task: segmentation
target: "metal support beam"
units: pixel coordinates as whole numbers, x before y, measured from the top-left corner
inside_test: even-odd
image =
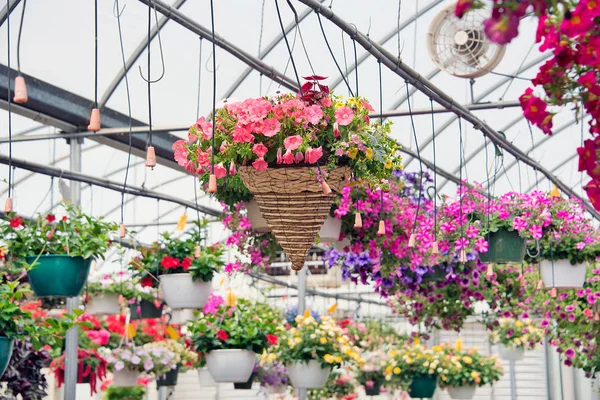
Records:
[[[15,159],[13,157],[12,164],[15,168],[27,170],[48,176],[61,177],[70,181],[81,182],[91,185],[106,188],[120,193],[124,192],[130,195],[155,199],[177,204],[191,209],[196,211],[196,206],[194,202],[188,201],[175,197],[129,185],[123,191],[123,184],[105,179],[89,176],[78,172],[68,171],[64,171],[58,168],[54,168],[39,164],[32,163],[28,161]],[[199,205],[197,209],[202,213],[213,216],[220,216],[221,213],[211,208]],[[0,164],[8,164],[8,157],[0,154]]]
[[[219,35],[215,33],[215,44],[241,61],[272,80],[295,92],[299,90],[296,82],[274,68],[223,38]],[[211,30],[206,28],[193,20],[183,13],[159,0],[152,0],[152,5],[155,5],[158,12],[204,39],[212,42],[212,34]],[[151,0],[138,0],[148,6]]]
[[[379,44],[372,42],[370,38],[360,32],[353,26],[334,14],[332,10],[313,0],[298,0],[320,13],[351,36],[356,39],[358,43],[393,72],[415,87],[437,103],[453,112],[471,124],[485,135],[495,144],[502,148],[525,164],[539,171],[567,195],[583,200],[581,196],[571,190],[568,186],[540,164],[533,160],[513,145],[486,123],[475,116],[472,112],[460,105],[451,97],[393,55]],[[588,204],[584,205],[595,218],[600,220],[600,213]]]
[[[503,101],[499,102],[491,102],[463,105],[464,108],[471,111],[477,111],[493,109],[502,109],[507,108],[520,107],[520,103],[517,101]],[[383,118],[402,117],[411,115],[411,113],[407,110],[398,110],[394,111],[389,111],[382,114]],[[424,108],[412,110],[412,115],[430,115],[432,112],[430,108]],[[433,109],[433,114],[448,113],[453,111],[443,108],[438,108]],[[374,113],[371,117],[379,117],[379,114]]]
[[[20,2],[22,0],[10,0],[8,10],[6,4],[0,11],[0,26],[2,26],[6,20],[8,15],[13,11]]]

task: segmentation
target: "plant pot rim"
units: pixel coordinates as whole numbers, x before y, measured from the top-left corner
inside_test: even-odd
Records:
[[[182,276],[187,275],[185,276],[190,276],[192,275],[188,272],[184,272],[182,273],[173,273],[159,274],[158,277],[175,277]],[[196,280],[193,282],[200,282],[207,283],[212,282],[212,279],[209,281]]]
[[[80,255],[78,256],[74,256],[64,253],[66,254],[43,254],[39,255],[39,258],[45,257],[48,258],[54,257],[67,258],[80,258],[86,260],[94,257],[97,255],[91,255],[90,257],[86,258]],[[27,256],[24,258],[29,259],[34,259],[38,258],[38,254],[33,256]]]
[[[15,339],[11,339],[6,336],[2,335],[0,335],[0,340],[6,340],[11,341],[9,340],[13,340]]]
[[[245,352],[256,353],[251,350],[243,349],[214,349],[207,353],[208,354],[210,354],[214,352],[237,352],[241,351]]]

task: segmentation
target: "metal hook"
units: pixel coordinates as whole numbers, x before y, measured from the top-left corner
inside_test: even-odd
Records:
[[[144,76],[140,65],[138,67],[140,75],[145,82],[153,84],[158,82],[164,77],[165,73],[165,66],[164,57],[161,38],[159,25],[158,24],[158,16],[155,1],[151,0],[154,11],[155,17],[156,27],[156,31],[158,38],[159,48],[161,59],[162,72],[158,79],[152,81],[149,76],[147,80]],[[150,41],[150,38],[147,39]]]
[[[209,68],[209,63],[211,60],[213,56],[213,53],[211,52],[205,64],[205,68],[208,72],[213,73],[215,72]],[[217,65],[216,72],[220,68],[220,65]]]
[[[529,248],[526,247],[526,252],[529,257],[533,259],[539,257],[540,255],[540,246],[539,239],[536,239],[536,249],[537,253],[534,255],[533,255],[529,252]]]
[[[113,8],[113,14],[116,18],[120,18],[122,15],[126,7],[126,3],[120,11],[119,11],[118,7],[119,9],[118,1],[120,0],[115,0]]]

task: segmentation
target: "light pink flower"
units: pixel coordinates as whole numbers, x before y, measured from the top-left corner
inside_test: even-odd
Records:
[[[306,163],[310,164],[314,164],[315,163],[321,158],[323,154],[322,147],[320,146],[317,148],[308,148],[305,153],[305,159]]]
[[[210,156],[208,152],[203,152],[202,149],[198,148],[197,153],[198,151],[197,159],[199,167],[200,166],[208,166],[210,163]]]
[[[317,105],[313,105],[308,107],[305,109],[305,114],[308,122],[314,125],[317,125],[320,121],[324,114],[320,106]]]
[[[295,158],[291,151],[292,150],[287,150],[285,154],[283,156],[283,163],[286,164],[292,164],[295,162]]]
[[[229,173],[232,177],[233,176],[236,174],[236,168],[235,164],[232,159],[232,161],[230,163],[229,169]]]
[[[263,121],[262,131],[262,134],[268,137],[271,137],[275,135],[280,132],[281,126],[280,122],[275,118],[269,118]]]
[[[282,157],[282,149],[280,146],[277,151],[276,160],[277,164],[281,164],[283,162]]]
[[[174,142],[172,146],[172,148],[174,151],[174,158],[180,166],[185,167],[188,161],[188,151],[186,145],[186,141],[184,140],[179,140],[175,142]]]
[[[361,100],[363,107],[369,111],[372,112],[374,111],[374,109],[365,99]]]
[[[263,157],[267,154],[268,150],[268,148],[261,143],[257,143],[256,145],[255,143],[251,151],[259,157]]]
[[[220,163],[214,166],[214,173],[217,179],[218,178],[222,178],[226,176],[227,175],[227,171],[225,167],[224,169],[223,163]]]
[[[190,131],[188,131],[188,142],[191,143],[195,142],[198,140],[198,136],[195,133],[194,134],[190,128]]]
[[[293,135],[295,136],[290,136],[285,139],[284,142],[284,147],[288,150],[296,150],[302,144],[303,140],[301,136],[299,135]]]
[[[263,157],[259,157],[261,158],[257,158],[252,164],[252,165],[256,170],[260,172],[265,171],[267,170],[268,166],[267,162],[265,161]]]
[[[304,160],[304,156],[302,152],[301,153],[300,151],[295,154],[295,161],[296,163],[300,163]]]
[[[203,134],[203,139],[207,140],[212,138],[212,133],[213,129],[212,123],[206,121],[205,117],[200,117],[196,122],[195,126],[196,126],[197,130]]]
[[[341,135],[341,133],[339,129],[339,125],[336,121],[333,125],[333,130],[334,136],[335,138],[339,138]]]
[[[353,110],[349,107],[345,106],[335,111],[335,116],[337,123],[341,126],[345,126],[349,125],[352,121],[354,114]]]
[[[249,131],[249,130],[245,128],[240,126],[236,126],[232,134],[233,142],[244,143],[252,142],[254,141],[254,137]]]

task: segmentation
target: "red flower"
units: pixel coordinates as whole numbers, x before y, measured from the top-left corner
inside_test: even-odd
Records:
[[[346,328],[350,323],[350,320],[349,319],[345,319],[341,321],[340,320],[339,324],[342,329]]]
[[[50,223],[54,222],[56,219],[56,217],[52,214],[48,214],[46,217],[47,222]]]
[[[62,219],[62,221],[67,222],[68,220],[67,216],[63,216]]]
[[[193,260],[189,257],[186,257],[186,259],[185,257],[181,263],[182,268],[183,267],[186,272],[191,265]]]
[[[276,345],[278,341],[278,337],[274,335],[270,334],[267,334],[266,337],[267,341],[269,345]]]
[[[146,277],[141,280],[141,286],[144,287],[152,287],[153,285],[153,281],[151,277]]]
[[[180,262],[177,258],[166,256],[164,256],[160,263],[161,266],[166,269],[171,269],[176,268],[180,266]]]
[[[225,341],[228,339],[228,335],[226,331],[222,330],[219,330],[217,333],[217,338],[224,342]]]
[[[11,228],[17,228],[23,226],[24,226],[24,222],[23,218],[19,216],[20,217],[16,217],[9,220],[9,224]]]

